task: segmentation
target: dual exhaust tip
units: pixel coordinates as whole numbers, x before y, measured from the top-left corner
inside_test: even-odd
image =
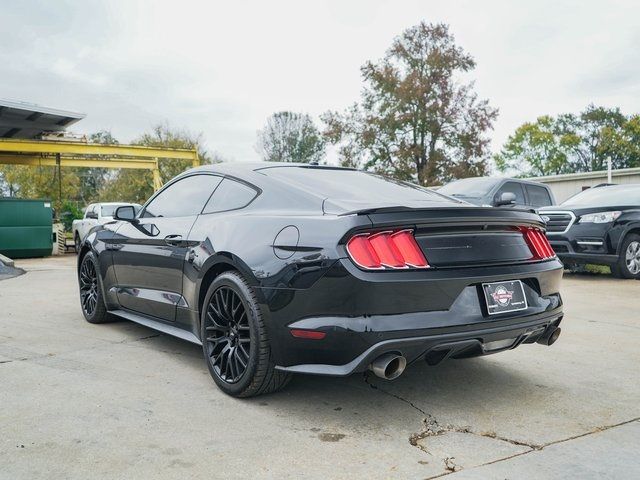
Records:
[[[374,360],[370,366],[370,368],[377,377],[387,380],[393,380],[399,377],[404,371],[408,362],[405,357],[401,355],[390,353],[382,355]],[[537,339],[537,343],[549,346],[553,345],[558,339],[561,333],[561,327],[549,328]]]
[[[399,377],[405,370],[407,362],[405,357],[397,354],[389,353],[382,355],[373,361],[370,368],[377,377],[389,380],[393,380]]]
[[[544,345],[550,346],[554,344],[558,339],[561,333],[561,328],[552,326],[547,329],[540,337],[537,341],[537,343]]]

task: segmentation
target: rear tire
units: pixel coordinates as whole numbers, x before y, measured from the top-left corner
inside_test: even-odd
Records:
[[[205,361],[213,380],[224,393],[237,397],[249,397],[274,392],[283,388],[290,380],[291,374],[276,370],[266,329],[254,290],[238,272],[228,270],[214,279],[207,292],[201,314],[201,336]]]
[[[102,292],[102,285],[97,262],[94,254],[90,251],[83,257],[78,274],[81,309],[86,320],[90,323],[97,324],[110,322],[111,318],[107,311]]]
[[[75,250],[78,255],[80,252],[81,243],[80,238],[78,233],[76,232],[74,236],[74,240]]]
[[[618,278],[633,279],[640,279],[640,235],[636,234],[628,234],[623,240],[620,250],[619,257],[617,263],[611,266],[612,275]]]

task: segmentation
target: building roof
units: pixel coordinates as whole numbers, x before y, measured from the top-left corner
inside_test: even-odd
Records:
[[[607,178],[607,170],[599,170],[601,171],[582,172],[578,173],[562,174],[537,177],[531,177],[526,180],[536,181],[546,183],[571,181],[572,180],[581,180],[599,178]],[[636,175],[640,174],[640,168],[636,167],[632,168],[616,169],[612,170],[612,177],[619,177],[623,176]]]
[[[0,99],[0,138],[12,138],[29,139],[36,138],[46,132],[59,132],[64,131],[66,127],[84,118],[85,114],[72,112],[51,108],[39,106],[31,103]]]

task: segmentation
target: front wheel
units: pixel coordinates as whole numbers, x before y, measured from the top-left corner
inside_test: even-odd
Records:
[[[81,241],[78,233],[76,232],[74,236],[74,242],[76,253],[80,254]]]
[[[248,397],[276,391],[284,387],[290,379],[290,374],[276,370],[271,354],[271,350],[263,318],[254,291],[242,276],[235,271],[221,273],[212,283],[205,298],[201,315],[201,335],[204,357],[213,380],[223,392],[236,397]]]
[[[636,234],[631,234],[626,236],[621,246],[618,260],[616,264],[611,267],[613,275],[619,278],[636,279],[640,279],[640,235]]]

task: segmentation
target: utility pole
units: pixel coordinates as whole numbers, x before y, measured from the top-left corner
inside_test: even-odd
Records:
[[[612,163],[610,155],[608,158],[607,156],[607,183],[611,184],[612,182]]]

